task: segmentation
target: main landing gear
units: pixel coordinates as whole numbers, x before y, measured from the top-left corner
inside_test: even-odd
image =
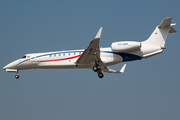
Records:
[[[98,71],[98,67],[97,66],[93,66],[93,68],[92,68],[94,72],[97,72]]]
[[[97,72],[99,78],[103,78],[104,76],[102,72]]]
[[[101,73],[101,68],[100,70],[97,66],[93,66],[92,68],[94,72],[97,72],[99,78],[103,78],[104,76],[102,72]]]

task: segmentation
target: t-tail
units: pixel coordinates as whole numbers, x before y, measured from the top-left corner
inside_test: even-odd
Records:
[[[143,57],[146,58],[153,56],[157,54],[162,53],[163,49],[165,49],[165,45],[168,34],[169,33],[171,33],[178,32],[172,27],[176,25],[176,23],[172,24],[171,23],[172,18],[165,18],[160,24],[160,25],[156,27],[156,28],[147,40],[142,42],[142,44],[141,42],[143,48],[147,48],[142,51],[144,51],[143,55],[144,53]],[[149,50],[146,49],[149,48]]]

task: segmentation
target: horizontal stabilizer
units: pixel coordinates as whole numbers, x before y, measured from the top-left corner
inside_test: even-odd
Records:
[[[172,18],[166,18],[162,20],[162,21],[155,29],[148,39],[142,42],[141,43],[143,47],[145,45],[155,47],[155,46],[159,47],[158,46],[162,49],[164,48],[168,34],[169,33],[173,33],[177,31],[173,28],[176,24],[177,23],[171,23]],[[156,49],[156,47],[154,51],[151,52],[153,53],[148,53],[145,55],[142,56],[145,58],[150,57],[154,55],[156,55],[156,53],[161,53],[161,51],[158,51],[159,49],[160,48]]]
[[[161,28],[163,28],[170,27],[172,18],[167,18],[163,19],[163,20],[158,27]]]
[[[125,69],[126,65],[127,64],[125,64],[120,71],[114,70],[107,67],[101,69],[102,71],[110,73],[123,73]]]
[[[161,28],[159,29],[171,27],[169,31],[169,33],[173,33],[178,32],[172,27],[176,25],[176,23],[172,24],[171,23],[172,18],[165,18],[160,24],[158,27]]]
[[[172,27],[169,31],[169,33],[173,33],[178,32],[173,28]]]

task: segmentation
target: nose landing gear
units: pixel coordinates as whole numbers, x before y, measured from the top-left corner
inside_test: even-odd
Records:
[[[19,75],[15,75],[15,78],[18,79],[19,77]]]
[[[18,71],[17,69],[15,77],[17,80],[19,78]]]

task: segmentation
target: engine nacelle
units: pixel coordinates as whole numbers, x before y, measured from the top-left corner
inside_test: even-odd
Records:
[[[140,42],[128,41],[125,41],[121,42],[115,42],[111,44],[111,48],[113,52],[127,52],[135,50],[139,50],[141,47],[141,43]]]

